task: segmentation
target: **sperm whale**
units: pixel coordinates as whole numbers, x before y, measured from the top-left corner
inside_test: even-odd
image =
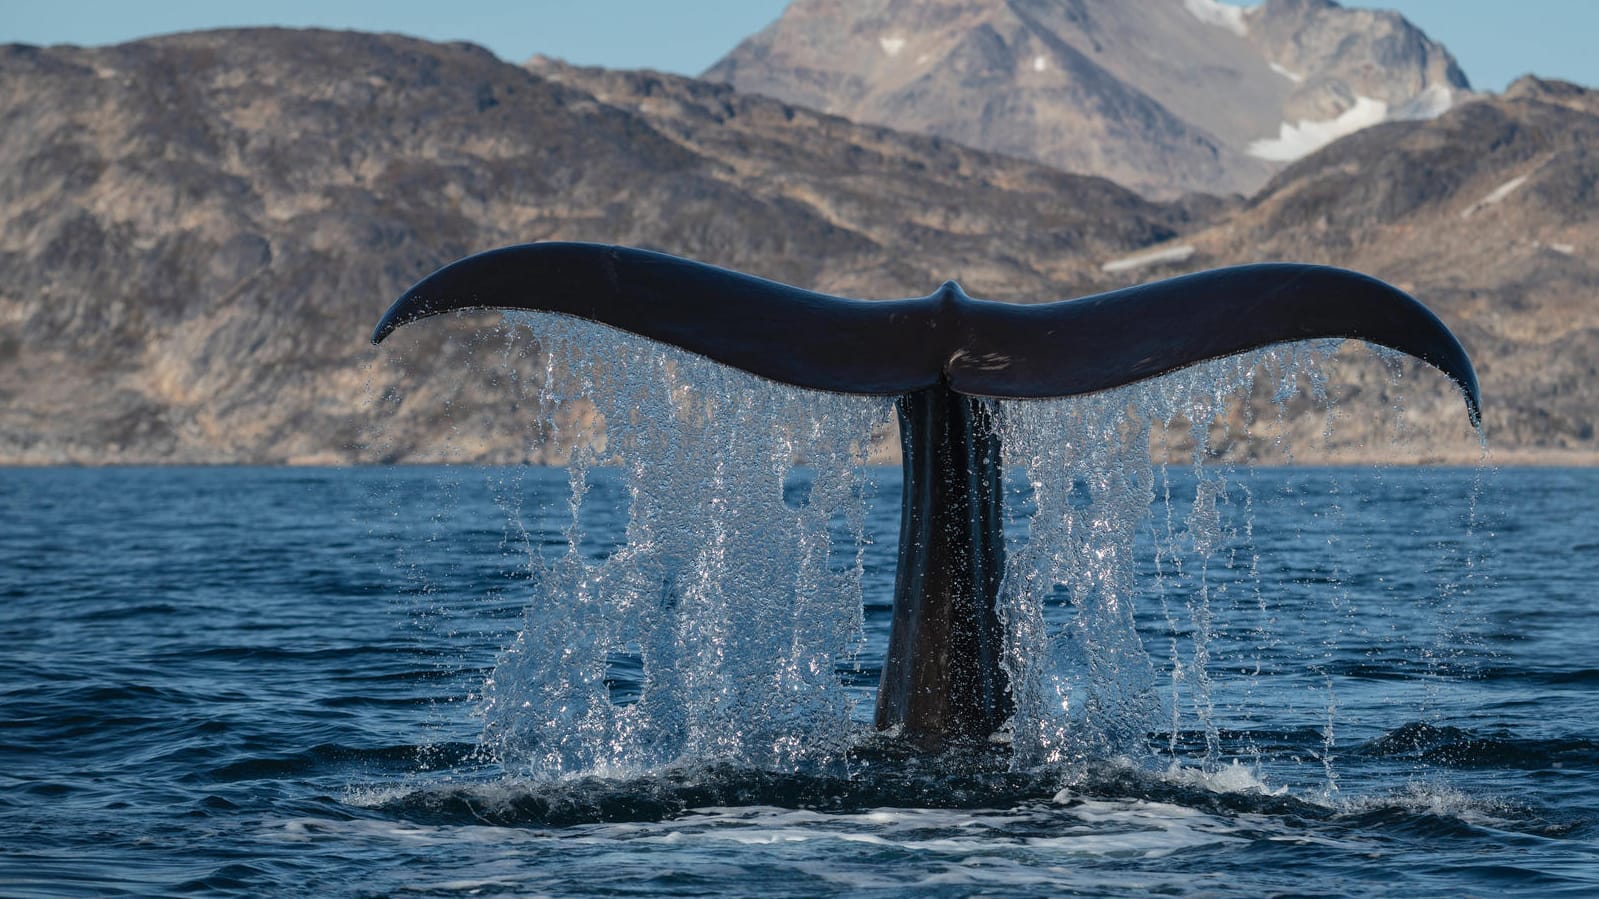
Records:
[[[1451,331],[1419,301],[1385,282],[1356,272],[1318,265],[1275,263],[1227,267],[1070,300],[1024,305],[970,298],[954,281],[923,297],[871,301],[836,297],[661,253],[603,244],[548,242],[493,249],[446,265],[405,291],[375,326],[371,342],[380,343],[397,328],[430,316],[471,308],[549,311],[607,324],[775,381],[813,390],[895,397],[903,451],[904,483],[891,635],[879,685],[875,724],[925,748],[986,738],[1003,727],[1013,710],[996,608],[1004,565],[1002,447],[990,400],[1065,397],[1111,389],[1201,362],[1279,343],[1324,338],[1355,338],[1405,353],[1438,368],[1458,385],[1473,425],[1480,421],[1480,390],[1469,356]]]

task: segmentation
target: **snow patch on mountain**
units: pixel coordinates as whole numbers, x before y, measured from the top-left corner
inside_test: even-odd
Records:
[[[1249,32],[1244,19],[1245,8],[1225,4],[1215,0],[1184,0],[1184,5],[1188,12],[1205,24],[1226,29],[1240,36],[1245,36]]]
[[[1302,83],[1305,79],[1305,75],[1294,72],[1283,66],[1274,62],[1269,64],[1272,70],[1283,77],[1296,84]]]
[[[1155,250],[1125,257],[1104,263],[1100,268],[1107,273],[1120,273],[1159,264],[1184,262],[1195,254],[1195,246],[1185,244]]]
[[[1394,109],[1388,117],[1393,120],[1431,120],[1443,115],[1456,105],[1456,92],[1446,85],[1436,84],[1429,86],[1419,94]]]
[[[1525,183],[1530,176],[1525,174],[1511,179],[1500,185],[1480,200],[1461,213],[1462,220],[1467,218],[1484,208],[1494,206],[1501,202]]]
[[[1283,122],[1278,137],[1252,141],[1245,150],[1251,155],[1268,161],[1289,162],[1297,160],[1341,138],[1386,120],[1389,106],[1382,101],[1360,95],[1354,105],[1336,118],[1328,120],[1302,120],[1297,124]]]
[[[1101,175],[1154,197],[1172,198],[1196,191],[1221,195],[1255,192],[1286,163],[1354,131],[1387,120],[1433,118],[1467,100],[1471,87],[1448,52],[1399,15],[1317,0],[789,0],[780,23],[749,37],[707,73],[709,80],[730,82],[736,89],[826,110],[863,123],[887,126],[1036,160],[1070,172]]]

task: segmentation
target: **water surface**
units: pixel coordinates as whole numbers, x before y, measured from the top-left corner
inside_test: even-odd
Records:
[[[1599,667],[1593,647],[1599,602],[1599,472],[1267,469],[1233,474],[1229,497],[1247,488],[1254,555],[1211,570],[1208,642],[1211,711],[1196,713],[1193,674],[1179,682],[1178,713],[1141,733],[1139,752],[1021,768],[996,751],[922,758],[867,740],[826,764],[762,770],[719,759],[553,781],[535,779],[486,746],[478,696],[536,597],[528,545],[564,546],[570,493],[564,470],[420,468],[356,470],[198,469],[8,470],[0,475],[0,895],[972,895],[1592,895],[1599,890]],[[864,644],[841,676],[858,722],[866,720],[886,629],[897,525],[897,471],[874,471],[863,558]],[[1193,665],[1192,580],[1155,568],[1160,506],[1139,539],[1137,626],[1157,675],[1151,693],[1170,708],[1169,658]],[[585,552],[597,559],[624,542],[628,498],[608,473],[596,469],[584,512]],[[1174,505],[1187,509],[1196,484],[1177,472]],[[610,685],[625,703],[629,674],[622,658]]]

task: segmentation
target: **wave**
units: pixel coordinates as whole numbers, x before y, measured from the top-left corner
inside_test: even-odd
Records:
[[[1354,754],[1368,757],[1406,759],[1446,767],[1462,768],[1537,769],[1553,768],[1599,770],[1599,741],[1572,737],[1545,739],[1518,738],[1506,732],[1479,734],[1451,726],[1438,726],[1423,722],[1412,722],[1365,743],[1355,749]]]
[[[408,744],[373,747],[356,747],[330,743],[318,744],[300,752],[246,757],[210,769],[207,773],[213,781],[224,782],[318,776],[340,771],[358,770],[371,774],[385,771],[410,776],[419,768],[462,767],[479,758],[479,747],[474,743],[448,742],[433,744]]]

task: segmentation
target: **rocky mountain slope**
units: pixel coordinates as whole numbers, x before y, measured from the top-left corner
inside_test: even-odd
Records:
[[[177,35],[103,49],[3,47],[0,56],[0,462],[254,462],[403,458],[445,430],[443,405],[481,413],[470,429],[485,441],[467,455],[522,458],[522,420],[498,414],[492,386],[462,382],[470,341],[446,341],[444,328],[412,329],[381,353],[366,347],[368,330],[391,299],[416,278],[458,256],[499,245],[545,239],[593,240],[655,247],[794,283],[863,296],[922,294],[952,275],[993,296],[1066,296],[1094,258],[1159,241],[1193,225],[1207,206],[1156,205],[1108,182],[843,120],[681,79],[615,76],[638,99],[621,105],[497,59],[480,48],[353,33],[254,30]],[[383,445],[371,445],[373,422],[382,422]]]
[[[1394,12],[1345,9],[1331,0],[1271,0],[1247,9],[1201,0],[794,0],[778,21],[745,41],[709,70],[704,77],[825,111],[1041,161],[1064,170],[1102,175],[1151,195],[1254,192],[1280,167],[1347,133],[1392,118],[1428,118],[1450,108],[1470,87],[1448,52]]]
[[[1598,320],[1599,94],[1576,86],[1525,80],[1503,96],[1466,103],[1435,119],[1365,129],[1289,167],[1247,203],[1200,198],[1156,204],[1106,181],[821,114],[695,79],[539,64],[512,67],[477,48],[354,33],[246,31],[181,35],[103,49],[1,47],[0,61],[0,463],[353,461],[434,457],[448,443],[461,459],[548,459],[501,385],[469,356],[507,353],[499,335],[465,337],[493,317],[404,330],[378,351],[365,345],[370,325],[395,294],[438,264],[479,249],[534,239],[586,239],[649,246],[848,296],[920,295],[950,276],[979,296],[1026,301],[1062,297],[1221,264],[1282,258],[1326,262],[1368,270],[1418,294],[1461,334],[1480,366],[1490,436],[1500,460],[1599,461]],[[1323,457],[1353,459],[1385,453],[1394,392],[1381,365],[1354,364],[1340,387],[1342,421]],[[1449,385],[1411,366],[1404,378],[1409,425],[1446,434],[1433,458],[1470,463],[1476,453]],[[1323,422],[1313,416],[1288,422],[1313,447]],[[538,377],[538,359],[510,352],[523,377]]]
[[[1461,336],[1477,363],[1486,401],[1485,424],[1496,459],[1506,462],[1598,462],[1599,377],[1599,150],[1599,91],[1527,77],[1499,97],[1475,97],[1435,119],[1384,124],[1343,139],[1291,166],[1244,205],[1183,206],[1183,233],[1131,253],[1064,257],[1056,269],[1070,293],[1103,290],[1216,266],[1275,260],[1317,262],[1369,271],[1422,297]],[[1312,449],[1307,458],[1358,460],[1395,457],[1389,428],[1413,430],[1400,442],[1418,458],[1471,465],[1478,455],[1451,387],[1430,368],[1406,362],[1399,385],[1389,383],[1393,373],[1358,349],[1337,371],[1343,382],[1329,385],[1342,410],[1332,446],[1322,446],[1323,419],[1313,415],[1284,420],[1294,445]],[[617,106],[637,110],[665,129],[688,120],[677,107],[685,97],[715,90],[701,83],[663,76],[570,67],[544,60],[532,64],[537,71]],[[1024,300],[1048,296],[1022,288],[991,294]],[[1254,416],[1265,423],[1277,415],[1263,395]],[[1228,452],[1245,456],[1261,449],[1238,446]]]
[[[1456,331],[1476,359],[1484,393],[1486,430],[1503,458],[1592,460],[1599,414],[1599,91],[1529,77],[1514,83],[1504,95],[1468,103],[1431,122],[1391,123],[1349,137],[1285,170],[1239,212],[1175,243],[1194,249],[1181,267],[1203,267],[1257,258],[1294,259],[1352,267],[1385,278],[1423,298]],[[1157,265],[1142,275],[1162,273]]]

